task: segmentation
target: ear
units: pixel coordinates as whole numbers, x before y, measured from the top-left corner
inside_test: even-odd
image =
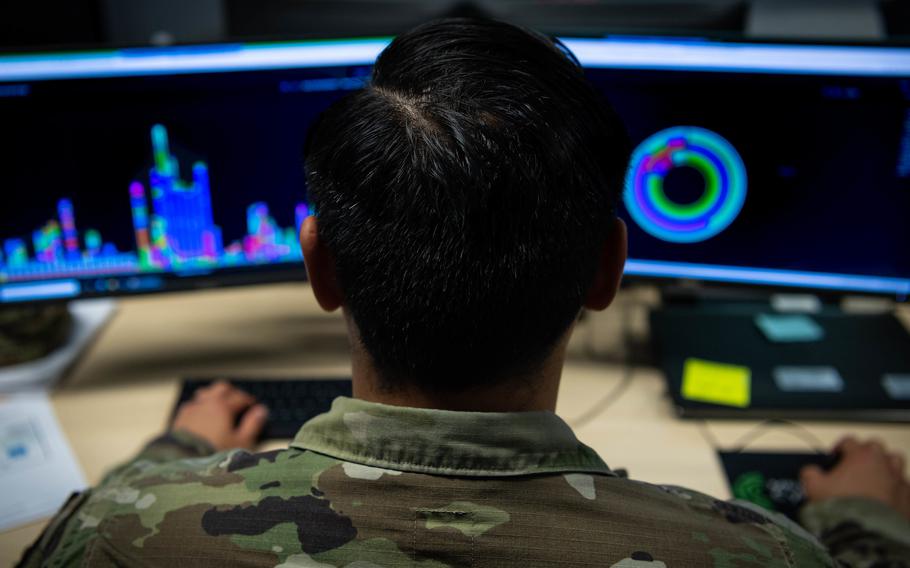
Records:
[[[613,301],[618,291],[620,284],[627,255],[627,229],[625,224],[620,218],[615,218],[601,254],[595,278],[588,292],[584,306],[589,309],[599,311],[606,309]]]
[[[316,216],[308,216],[301,225],[300,241],[309,281],[315,297],[321,308],[330,312],[335,310],[343,305],[343,297],[337,282],[334,262],[328,250],[320,240],[318,234]]]

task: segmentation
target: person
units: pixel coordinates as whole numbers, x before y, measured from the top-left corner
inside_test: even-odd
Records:
[[[378,57],[369,86],[334,103],[311,129],[305,149],[308,189],[318,215],[305,219],[300,237],[313,293],[322,309],[342,311],[351,337],[353,398],[337,398],[330,411],[305,424],[287,449],[250,453],[268,411],[246,394],[222,382],[201,391],[180,409],[170,432],[150,443],[134,460],[112,471],[98,486],[70,499],[25,557],[24,566],[271,566],[288,567],[451,566],[773,567],[778,566],[910,566],[910,497],[901,459],[875,442],[842,441],[840,463],[830,472],[806,469],[806,529],[750,504],[722,501],[687,489],[636,482],[616,474],[554,412],[567,341],[581,309],[605,310],[616,294],[625,260],[626,230],[615,210],[629,156],[629,143],[619,118],[590,86],[570,53],[560,43],[504,23],[473,20],[446,20],[425,24],[395,39]]]

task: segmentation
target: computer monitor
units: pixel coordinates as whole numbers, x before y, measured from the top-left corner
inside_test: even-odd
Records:
[[[602,40],[566,40],[598,89],[604,92],[626,122],[635,146],[628,172],[622,213],[629,227],[628,275],[847,292],[881,293],[904,299],[910,294],[910,48],[732,43],[627,38]]]
[[[215,45],[0,57],[0,168],[3,172],[3,203],[0,207],[0,302],[59,300],[305,278],[297,229],[310,210],[306,200],[302,153],[307,128],[329,103],[364,84],[375,58],[389,40],[362,39],[284,44]]]
[[[308,214],[301,151],[307,128],[319,112],[344,93],[363,87],[373,61],[389,39],[355,39],[317,42],[233,44],[0,56],[0,161],[4,202],[0,210],[0,303],[73,299],[304,278],[297,240],[298,223]],[[635,148],[622,212],[630,228],[629,276],[883,293],[903,298],[910,292],[910,222],[910,50],[892,47],[787,45],[635,38],[569,39],[564,40],[628,124]]]

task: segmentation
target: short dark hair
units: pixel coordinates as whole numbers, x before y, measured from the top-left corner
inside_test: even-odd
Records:
[[[455,391],[535,372],[577,316],[592,281],[614,214],[629,156],[627,135],[615,112],[589,84],[576,60],[561,43],[512,25],[493,21],[459,19],[430,22],[396,38],[377,58],[369,85],[332,105],[311,130],[305,152],[309,196],[317,212],[319,235],[333,258],[345,304],[387,389],[406,382],[441,391]]]

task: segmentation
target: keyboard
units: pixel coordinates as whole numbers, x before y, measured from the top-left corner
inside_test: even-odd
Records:
[[[293,438],[304,423],[311,418],[329,410],[333,400],[339,396],[352,396],[352,385],[350,379],[273,379],[225,378],[228,382],[250,394],[269,409],[269,416],[259,440]],[[216,379],[190,378],[184,379],[180,396],[174,407],[172,416],[176,414],[177,408],[184,402],[192,399],[196,390],[212,383]]]

